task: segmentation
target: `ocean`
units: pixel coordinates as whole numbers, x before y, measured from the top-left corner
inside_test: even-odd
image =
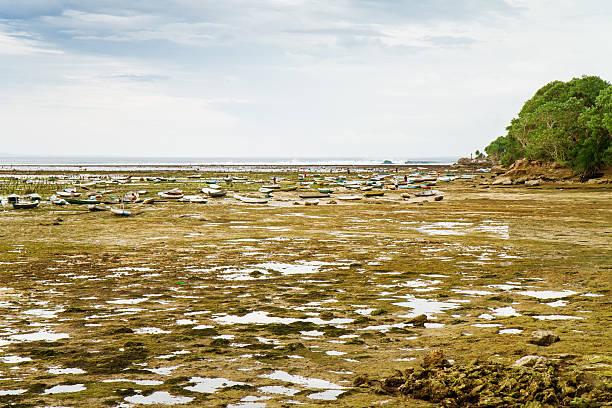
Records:
[[[201,168],[211,171],[221,171],[236,167],[285,167],[289,166],[304,167],[335,166],[366,166],[389,165],[449,165],[457,161],[458,157],[405,158],[401,157],[381,158],[330,157],[324,158],[294,157],[226,157],[209,158],[203,157],[106,157],[84,156],[27,156],[8,155],[0,157],[0,170],[56,170],[73,171],[84,170],[88,171],[125,170],[137,169],[142,170],[174,170],[178,169],[197,170]]]

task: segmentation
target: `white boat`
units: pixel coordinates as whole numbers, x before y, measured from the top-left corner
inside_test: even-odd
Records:
[[[235,193],[234,198],[242,202],[254,204],[265,204],[269,201],[268,200],[267,198],[258,198],[242,196]]]
[[[177,200],[183,198],[183,196],[181,193],[180,195],[174,194],[169,194],[166,192],[159,192],[158,195],[160,198],[165,199]]]
[[[118,216],[130,216],[131,214],[131,212],[122,208],[110,208],[111,213]]]
[[[360,195],[343,195],[341,196],[336,196],[335,198],[339,200],[347,201],[356,200],[360,200],[364,197]]]
[[[201,193],[207,194],[211,197],[222,197],[226,195],[226,192],[223,190],[215,188],[209,188],[205,187],[201,189]]]
[[[71,198],[80,196],[82,194],[72,191],[60,191],[56,192],[57,196],[65,198]]]
[[[123,198],[123,201],[128,202],[137,202],[135,201],[139,200],[139,194],[136,192],[129,192],[125,194]]]
[[[95,212],[96,211],[106,211],[110,209],[110,207],[105,204],[93,204],[88,206],[89,211]]]
[[[204,204],[208,201],[207,200],[205,197],[197,195],[187,195],[189,196],[185,196],[180,200],[178,201],[184,201],[192,203],[197,203]]]
[[[49,199],[49,200],[52,204],[61,206],[66,205],[69,203],[64,199],[62,198],[58,198],[56,195],[52,195]]]

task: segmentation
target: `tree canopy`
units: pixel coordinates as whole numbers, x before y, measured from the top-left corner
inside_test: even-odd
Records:
[[[519,159],[524,158],[549,162],[554,161],[568,166],[585,177],[590,176],[605,164],[612,164],[612,85],[596,76],[584,76],[580,78],[575,78],[567,82],[557,81],[550,82],[537,91],[523,106],[517,117],[513,119],[507,129],[507,135],[498,138],[485,148],[487,154],[500,160],[504,165],[508,165]]]

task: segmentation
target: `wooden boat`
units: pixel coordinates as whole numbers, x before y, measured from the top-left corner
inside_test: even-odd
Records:
[[[333,189],[325,188],[318,188],[317,190],[321,193],[327,194],[331,194],[335,191]]]
[[[267,198],[260,198],[248,197],[235,194],[234,198],[242,202],[253,204],[265,204],[269,201],[268,200]]]
[[[346,201],[361,200],[363,197],[359,195],[343,195],[341,196],[335,196],[336,199]]]
[[[107,211],[111,208],[105,204],[91,204],[93,205],[88,205],[89,212],[90,211],[94,212],[99,211]]]
[[[110,208],[110,212],[117,216],[130,216],[131,214],[131,212],[122,208]]]
[[[101,201],[94,199],[85,199],[87,200],[71,198],[66,198],[65,201],[71,204],[99,204],[102,202]]]
[[[28,200],[33,201],[41,201],[42,199],[42,198],[39,194],[35,193],[31,193],[26,196]]]
[[[382,191],[367,191],[362,194],[366,197],[372,197],[383,196],[384,194],[384,192]]]
[[[310,193],[304,193],[298,194],[298,197],[304,199],[311,199],[326,198],[330,197],[330,194],[317,192],[314,192]]]
[[[283,186],[276,184],[270,184],[266,185],[262,185],[262,188],[268,189],[272,189],[277,190],[275,189],[279,189]]]
[[[258,190],[261,193],[265,194],[269,194],[275,191],[274,189],[267,188],[263,188],[263,187]]]
[[[31,209],[37,207],[39,203],[38,201],[17,201],[12,203],[14,209]]]
[[[155,202],[155,198],[154,198],[150,197],[152,198],[147,198],[142,201],[142,204],[153,204]]]

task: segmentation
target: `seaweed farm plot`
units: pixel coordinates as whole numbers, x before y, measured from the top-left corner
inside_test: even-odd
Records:
[[[132,218],[115,218],[44,207],[31,212],[1,211],[0,276],[0,403],[24,406],[109,406],[180,405],[242,407],[333,406],[432,406],[436,404],[391,393],[377,393],[357,380],[363,376],[382,377],[416,367],[434,350],[443,350],[451,365],[479,359],[507,365],[532,354],[609,379],[612,372],[610,288],[612,203],[609,193],[531,192],[522,199],[507,199],[507,189],[474,192],[459,191],[440,203],[405,203],[393,200],[299,207],[272,205],[253,207],[224,202],[213,205],[158,203]],[[541,330],[551,331],[560,339],[546,346],[534,344],[532,333]]]

